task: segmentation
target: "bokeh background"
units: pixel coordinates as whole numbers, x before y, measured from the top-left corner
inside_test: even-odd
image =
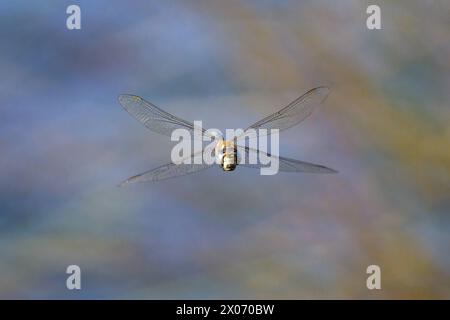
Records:
[[[0,298],[107,298],[274,298],[347,298],[368,299],[391,298],[450,298],[450,105],[450,1],[267,1],[8,1],[0,1]],[[222,129],[244,127],[275,111],[318,84],[331,86],[332,92],[322,107],[302,124],[281,134],[281,155],[318,163],[340,170],[338,175],[281,174],[261,177],[256,170],[241,168],[228,175],[215,168],[198,174],[157,183],[118,188],[116,184],[128,177],[170,161],[171,139],[150,132],[129,116],[117,102],[118,93],[138,94],[170,112],[190,120],[203,120],[204,126]],[[82,268],[82,291],[68,291],[65,286],[67,265],[76,264]],[[82,12],[82,30],[66,30],[66,6],[78,3]],[[367,5],[379,4],[382,11],[382,31],[366,30]],[[382,291],[366,289],[366,268],[375,263],[382,269]]]

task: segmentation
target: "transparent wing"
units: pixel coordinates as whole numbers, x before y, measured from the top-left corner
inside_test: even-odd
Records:
[[[200,164],[178,164],[170,163],[154,169],[135,176],[129,178],[120,184],[121,187],[134,183],[152,181],[158,181],[190,174],[209,168],[212,165]]]
[[[190,132],[193,138],[194,124],[190,122],[177,117],[161,109],[149,102],[138,96],[135,95],[121,94],[118,99],[123,108],[133,117],[140,122],[146,127],[154,132],[169,136],[171,136],[173,130],[180,128],[188,129]],[[203,135],[206,135],[205,131],[203,128],[201,131]]]
[[[278,157],[279,161],[279,171],[288,172],[293,172],[316,173],[337,173],[337,171],[322,165],[316,164],[311,163],[298,160],[281,157]],[[245,157],[245,163],[242,163],[243,159],[241,157],[239,165],[246,167],[253,168],[260,168],[265,166],[259,163],[257,164],[249,164],[248,160],[251,156],[255,157],[258,153],[263,154],[267,156],[271,156],[271,155],[258,150],[253,149],[246,147],[238,146],[239,151],[243,153]]]
[[[130,184],[135,183],[151,181],[158,181],[167,179],[186,175],[198,172],[206,169],[211,167],[213,165],[205,164],[194,164],[194,159],[201,156],[203,151],[202,151],[190,156],[192,164],[178,163],[170,163],[131,177],[122,182],[119,186],[123,187]]]
[[[251,129],[268,129],[268,136],[270,133],[270,129],[278,129],[281,131],[296,125],[308,117],[313,111],[314,107],[322,103],[328,95],[330,90],[326,87],[317,87],[307,92],[295,100],[279,111],[273,114],[268,116],[248,127],[246,130]],[[249,137],[254,137],[250,133]]]

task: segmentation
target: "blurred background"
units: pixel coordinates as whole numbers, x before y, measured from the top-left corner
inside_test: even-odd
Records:
[[[0,298],[118,299],[171,298],[256,298],[289,299],[310,298],[405,299],[450,298],[450,105],[450,2],[446,1],[305,1],[0,1],[0,263]],[[202,120],[205,128],[242,128],[273,112],[317,85],[331,86],[331,94],[322,106],[302,124],[280,134],[280,153],[288,157],[322,164],[338,170],[338,175],[281,174],[261,177],[256,169],[241,168],[228,175],[215,168],[193,175],[161,182],[118,188],[117,184],[127,177],[169,162],[173,143],[166,137],[150,132],[124,112],[117,100],[118,93],[138,94],[165,110],[188,120]],[[78,264],[82,271],[82,291],[70,291],[65,288],[67,265]],[[382,267],[382,291],[366,289],[366,267],[374,263]],[[381,6],[382,30],[373,31],[366,29],[366,8],[370,3]],[[66,29],[66,7],[72,3],[81,6],[81,30]]]

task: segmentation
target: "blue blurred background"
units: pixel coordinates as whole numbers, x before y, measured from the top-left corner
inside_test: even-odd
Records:
[[[450,125],[450,40],[450,1],[442,1],[296,1],[5,1],[0,2],[0,298],[195,298],[450,298]],[[117,94],[134,93],[187,120],[202,120],[205,128],[242,128],[277,110],[316,85],[329,85],[333,90],[324,105],[303,124],[281,134],[281,155],[318,163],[340,170],[338,175],[281,174],[261,177],[258,171],[241,168],[228,175],[215,168],[198,174],[161,182],[117,188],[117,184],[125,178],[170,161],[171,140],[147,130],[128,115],[117,102]],[[382,30],[372,32],[366,28],[366,6],[377,3],[382,9]],[[67,291],[65,270],[72,263],[82,267],[82,291]],[[366,290],[366,268],[375,263],[382,269],[382,291]],[[66,29],[66,7],[72,3],[81,6],[82,30]]]

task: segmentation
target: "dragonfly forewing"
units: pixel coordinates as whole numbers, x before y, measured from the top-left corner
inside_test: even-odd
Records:
[[[130,115],[149,129],[154,132],[171,137],[173,131],[177,129],[185,129],[189,131],[192,138],[195,138],[194,131],[195,128],[201,133],[200,138],[206,135],[209,139],[213,137],[206,132],[206,129],[195,127],[194,124],[188,121],[175,116],[159,108],[153,104],[136,95],[122,94],[118,98],[121,105]]]
[[[310,90],[280,110],[264,118],[248,127],[245,131],[243,135],[251,129],[255,129],[255,130],[248,134],[248,138],[260,137],[271,134],[270,129],[277,129],[280,131],[285,130],[300,123],[310,115],[311,115],[315,107],[321,104],[326,98],[330,92],[329,88],[321,86]],[[261,131],[256,132],[257,129],[267,129],[267,133],[263,134]]]

